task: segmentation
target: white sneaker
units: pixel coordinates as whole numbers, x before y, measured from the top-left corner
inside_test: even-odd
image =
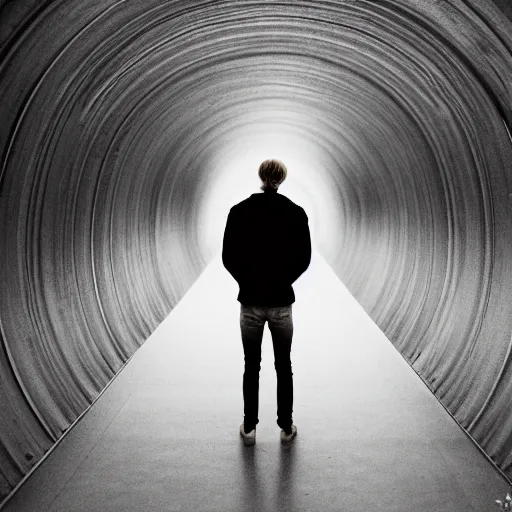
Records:
[[[291,432],[288,436],[282,428],[281,433],[281,442],[285,444],[291,443],[296,436],[297,434],[297,428],[296,426],[292,424],[291,428]]]
[[[244,424],[243,422],[240,426],[240,434],[243,440],[245,446],[250,446],[255,444],[256,432],[256,428],[253,429],[253,430],[246,434],[244,428]]]

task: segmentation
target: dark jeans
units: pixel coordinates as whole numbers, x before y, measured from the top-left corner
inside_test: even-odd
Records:
[[[253,307],[241,305],[240,321],[241,333],[245,359],[245,366],[243,378],[244,418],[245,426],[254,427],[259,421],[258,417],[259,395],[259,374],[261,367],[261,350],[264,325],[267,320],[272,339],[277,380],[277,425],[286,431],[292,426],[293,390],[293,376],[290,357],[293,332],[292,305],[281,307]]]

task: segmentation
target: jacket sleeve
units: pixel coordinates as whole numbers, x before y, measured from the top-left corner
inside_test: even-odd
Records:
[[[240,243],[241,233],[240,226],[232,210],[229,211],[223,238],[222,260],[224,266],[237,282],[240,283],[243,277],[241,266],[242,255],[240,253],[241,244]]]
[[[301,207],[300,212],[292,232],[292,239],[290,245],[291,250],[290,255],[289,265],[287,265],[286,276],[290,285],[297,280],[305,271],[309,266],[311,259],[311,241],[307,215]]]

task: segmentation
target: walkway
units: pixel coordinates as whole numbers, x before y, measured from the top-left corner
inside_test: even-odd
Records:
[[[1,511],[67,512],[252,511],[380,511],[478,512],[498,510],[494,500],[503,498],[509,486],[452,419],[319,256],[315,253],[310,267],[294,286],[297,298],[293,311],[295,332],[292,353],[295,390],[294,421],[299,430],[294,446],[281,447],[276,422],[276,382],[270,333],[265,327],[260,386],[260,420],[255,447],[243,447],[238,431],[243,412],[242,391],[243,354],[239,330],[238,287],[216,258],[170,315],[123,369],[106,391]]]

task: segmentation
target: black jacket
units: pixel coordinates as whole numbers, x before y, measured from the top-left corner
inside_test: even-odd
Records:
[[[240,290],[237,299],[243,306],[264,306],[273,307],[289,305],[296,301],[292,284],[309,266],[311,258],[311,242],[307,216],[304,209],[276,191],[267,190],[261,193],[255,193],[230,209],[223,238],[222,260],[225,267],[239,284]]]

